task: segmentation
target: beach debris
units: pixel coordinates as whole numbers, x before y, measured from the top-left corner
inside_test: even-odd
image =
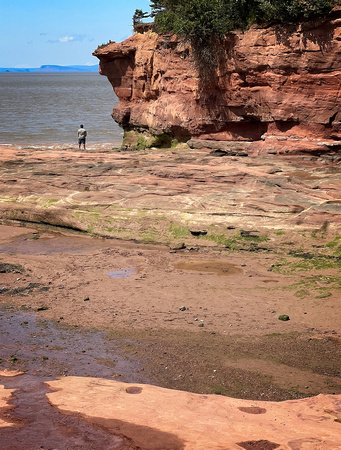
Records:
[[[187,308],[184,306],[183,306],[178,309],[181,311],[186,311]]]
[[[90,298],[89,297],[85,297],[84,300],[85,301],[90,301]]]

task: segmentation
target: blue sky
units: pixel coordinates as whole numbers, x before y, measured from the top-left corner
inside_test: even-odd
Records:
[[[140,9],[150,12],[149,0],[0,0],[0,67],[31,68],[47,64],[66,65],[78,64],[83,65],[97,64],[99,60],[91,55],[96,47],[111,40],[119,42],[132,35],[132,19],[135,9]]]

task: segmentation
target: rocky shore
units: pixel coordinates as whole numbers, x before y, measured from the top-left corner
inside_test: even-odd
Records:
[[[1,335],[3,346],[0,364],[2,413],[0,423],[3,448],[55,448],[59,448],[230,449],[321,449],[340,448],[339,433],[341,416],[340,345],[340,162],[337,154],[252,157],[202,146],[126,151],[105,144],[89,146],[88,152],[79,152],[75,146],[0,147],[0,269]]]

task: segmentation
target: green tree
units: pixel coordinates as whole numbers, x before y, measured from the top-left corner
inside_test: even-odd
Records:
[[[149,14],[146,12],[142,12],[144,11],[140,9],[136,9],[134,14],[133,17],[133,24],[135,25],[139,23],[145,18],[149,17]]]
[[[151,0],[150,6],[151,10],[150,18],[151,17],[155,17],[161,12],[164,10],[163,1],[161,0]]]
[[[294,23],[301,20],[308,20],[317,16],[322,16],[328,13],[336,2],[331,0],[260,0],[260,12],[262,15],[263,20],[275,20],[282,23]],[[258,21],[261,19],[258,16]]]
[[[245,30],[254,23],[262,23],[272,21],[291,24],[301,20],[307,20],[317,16],[325,15],[329,13],[334,4],[340,4],[340,0],[152,0],[150,4],[151,10],[151,16],[155,18],[156,31],[160,33],[174,33],[191,43],[197,63],[203,67],[207,65],[213,66],[217,64],[217,58],[214,51],[220,39],[229,32],[236,29]]]
[[[174,32],[187,38],[209,36],[219,36],[234,29],[245,29],[253,23],[273,20],[284,23],[292,23],[296,21],[309,19],[313,17],[327,14],[335,4],[340,4],[340,0],[152,0],[150,6],[152,11],[151,15],[155,18],[156,24],[160,32]]]

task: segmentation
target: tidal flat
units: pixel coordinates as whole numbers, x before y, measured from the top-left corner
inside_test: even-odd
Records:
[[[340,272],[341,259],[340,218],[340,163],[324,157],[271,157],[259,158],[217,157],[209,151],[194,151],[183,148],[129,152],[98,144],[81,153],[74,146],[2,147],[0,201],[0,272],[1,332],[6,338],[0,362],[1,371],[17,371],[45,382],[63,376],[99,377],[113,380],[148,384],[200,394],[213,394],[244,399],[275,401],[292,400],[323,394],[341,394],[340,359],[341,355]],[[16,382],[3,381],[10,389]],[[279,320],[285,314],[289,320]]]

